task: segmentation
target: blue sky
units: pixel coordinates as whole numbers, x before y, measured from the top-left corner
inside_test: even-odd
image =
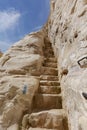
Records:
[[[28,34],[33,31],[36,31],[42,27],[40,26],[43,26],[47,20],[49,13],[49,0],[0,0],[0,48],[3,52],[7,50],[11,45],[22,38],[27,34]]]

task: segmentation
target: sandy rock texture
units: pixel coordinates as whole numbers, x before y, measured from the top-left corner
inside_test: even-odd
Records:
[[[15,124],[13,125],[6,129],[9,130],[19,130],[19,128],[18,124]]]
[[[52,0],[51,3],[51,10],[50,17],[48,21],[48,35],[54,49],[55,55],[57,57],[58,63],[59,77],[61,84],[62,88],[63,100],[63,107],[66,111],[68,116],[69,130],[86,130],[87,114],[87,103],[86,99],[82,96],[82,92],[83,92],[87,93],[87,0]]]
[[[63,124],[63,117],[66,121],[66,117],[68,117],[68,126],[66,130],[73,130],[87,130],[87,101],[82,94],[84,91],[87,95],[87,0],[51,0],[51,5],[50,14],[48,20],[46,24],[41,31],[32,33],[26,36],[21,40],[13,45],[0,59],[0,130],[19,130],[17,129],[26,130],[48,130],[46,129],[53,130],[64,130]],[[61,97],[62,107],[64,113],[57,110],[43,111],[42,112],[38,111],[37,113],[32,113],[32,102],[34,95],[38,96],[37,94],[38,88],[40,84],[44,85],[44,83],[40,81],[40,76],[43,71],[45,75],[50,74],[51,76],[55,74],[55,76],[59,76],[58,79],[60,83],[62,99]],[[45,57],[48,53],[50,53],[49,46],[47,52],[46,52],[44,47],[44,43],[48,43],[45,46],[50,42],[51,43],[57,60],[57,64],[48,64],[50,65],[45,64],[45,66],[49,66],[49,69],[42,66],[44,60],[43,51],[44,50]],[[53,89],[51,88],[49,89],[46,87],[47,91],[41,88],[41,92],[48,93]],[[51,101],[51,100],[47,100],[46,96],[43,98],[46,104],[43,104],[47,110],[47,101]],[[42,104],[37,102],[36,101],[36,106],[39,108]],[[58,70],[51,69],[57,67],[58,67]],[[52,104],[50,103],[49,109],[51,109]],[[57,100],[54,102],[52,97],[52,101],[53,105]],[[47,81],[46,86],[50,86]],[[54,57],[49,57],[54,59]],[[38,100],[42,98],[37,98]],[[20,122],[22,123],[20,126]],[[52,56],[51,54],[48,55]],[[28,128],[27,126],[28,123]]]
[[[0,60],[0,72],[3,72],[3,75],[5,72],[5,76],[7,74],[23,75],[27,74],[32,75],[39,75],[40,69],[43,59],[43,51],[42,51],[44,44],[44,37],[43,33],[38,32],[36,33],[30,34],[24,37],[25,38],[21,40],[13,45],[3,56]]]
[[[21,40],[13,45],[1,58],[0,61],[0,130],[18,130],[19,125],[23,115],[27,112],[30,113],[32,108],[32,100],[34,95],[38,89],[39,83],[39,76],[41,72],[41,66],[43,62],[43,54],[44,40],[44,36],[42,31],[34,33],[33,33],[26,36]]]

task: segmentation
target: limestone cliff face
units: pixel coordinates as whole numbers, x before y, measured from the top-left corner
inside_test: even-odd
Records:
[[[47,129],[54,130],[87,130],[87,102],[82,95],[82,91],[87,93],[87,0],[51,0],[51,4],[50,15],[46,24],[40,31],[32,33],[26,36],[21,40],[13,45],[0,59],[0,130],[49,130]],[[34,105],[34,112],[32,109],[32,105]],[[52,47],[53,47],[54,53],[53,55]],[[34,98],[34,104],[32,103]],[[68,123],[66,122],[68,118]]]
[[[52,0],[51,3],[51,9],[50,18],[48,22],[48,35],[54,49],[55,55],[57,57],[58,61],[58,67],[61,84],[63,97],[63,107],[66,109],[68,117],[69,125],[69,129],[72,130],[86,130],[87,118],[87,102],[82,95],[82,92],[86,92],[87,94],[87,0]]]
[[[41,66],[43,62],[43,49],[42,51],[44,44],[44,36],[42,31],[40,31],[26,36],[26,37],[13,45],[0,59],[0,130],[7,130],[8,127],[15,123],[19,123],[22,118],[23,114],[26,111],[30,112],[31,111],[32,101],[34,95],[38,88],[39,84],[39,76],[41,72]],[[23,89],[25,89],[24,86],[26,86],[26,90]],[[11,129],[13,130],[13,127]],[[16,130],[17,128],[14,128]],[[17,125],[15,126],[17,127]],[[23,94],[24,93],[26,94]]]

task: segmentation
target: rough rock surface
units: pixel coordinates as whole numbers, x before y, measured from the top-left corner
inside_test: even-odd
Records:
[[[87,0],[51,0],[51,4],[50,15],[48,20],[46,24],[41,31],[29,34],[26,37],[15,44],[0,58],[0,130],[19,130],[17,129],[24,130],[87,130],[87,103],[86,99],[82,95],[83,92],[87,93]],[[52,55],[54,50],[55,57]],[[51,47],[51,46],[53,47],[53,52]],[[68,119],[68,125],[67,122],[67,117]]]
[[[26,111],[29,113],[31,112],[32,107],[32,103],[33,97],[37,90],[38,90],[39,82],[39,76],[41,72],[41,65],[43,61],[43,51],[42,51],[44,44],[44,36],[42,32],[38,32],[26,36],[26,37],[15,44],[1,57],[0,62],[0,130],[3,130],[8,128],[8,130],[13,129],[18,129],[12,124],[19,123],[20,123],[22,117]]]
[[[51,9],[50,18],[48,22],[48,35],[54,49],[55,55],[57,57],[58,63],[58,67],[59,77],[61,84],[62,88],[63,100],[63,108],[66,110],[68,118],[69,129],[72,130],[86,130],[87,118],[87,102],[83,96],[82,97],[82,92],[86,92],[87,94],[87,0],[52,0],[51,3]]]
[[[50,42],[46,42],[48,41],[46,39],[44,45],[44,59],[45,59],[42,66],[43,73],[41,73],[40,78],[40,80],[38,90],[36,94],[34,95],[32,108],[32,112],[29,114],[25,114],[22,121],[22,130],[41,130],[68,130],[68,126],[66,113],[62,107],[62,97],[60,84],[58,80],[58,76],[57,61],[55,57],[54,56],[53,50]],[[50,54],[49,52],[50,50]],[[44,66],[44,70],[43,68]]]
[[[18,130],[19,129],[19,125],[17,124],[15,124],[7,128],[7,130]]]

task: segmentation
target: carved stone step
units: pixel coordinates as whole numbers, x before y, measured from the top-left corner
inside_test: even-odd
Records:
[[[54,53],[52,48],[47,48],[44,50],[44,54],[46,51],[48,54],[52,52],[53,53]]]
[[[39,128],[37,127],[42,128],[49,129],[60,130],[66,130],[65,126],[67,121],[65,114],[65,113],[61,108],[60,110],[56,109],[54,109],[47,111],[43,111],[35,113],[32,113],[29,117],[29,122],[30,126],[34,128]],[[43,130],[45,129],[41,129]]]
[[[57,63],[49,62],[45,62],[43,65],[43,66],[50,67],[57,68]]]
[[[54,68],[46,67],[42,67],[42,74],[45,75],[50,75],[57,76],[58,74],[58,70]]]
[[[32,127],[27,130],[59,130],[57,129],[52,129],[40,128],[32,128]]]
[[[45,47],[45,48],[49,47],[52,48],[52,44],[51,43],[47,44],[46,42]]]
[[[50,49],[50,47],[53,51],[53,49],[50,43],[49,45],[45,45],[44,49],[45,48],[46,49]]]
[[[60,84],[60,82],[58,81],[53,81],[41,80],[40,83],[40,85],[47,86],[59,86]]]
[[[47,44],[46,42],[45,47],[52,47],[52,44],[51,43]]]
[[[61,93],[61,89],[60,86],[40,86],[39,89],[39,93],[46,94],[57,94]]]
[[[56,109],[61,109],[62,107],[62,102],[61,95],[55,94],[36,94],[34,97],[33,104],[33,108],[35,108],[35,110],[43,110]]]
[[[57,59],[55,57],[53,58],[45,58],[46,63],[48,61],[49,62],[53,62],[57,63]]]
[[[58,76],[54,76],[46,75],[41,75],[40,78],[42,80],[47,80],[54,81],[58,81]]]
[[[49,55],[50,54],[54,55],[54,52],[51,50],[47,50],[49,51],[44,51],[44,55],[45,54]]]
[[[44,51],[47,52],[52,51],[53,53],[53,48],[51,47],[48,47],[44,48]]]
[[[54,57],[54,53],[51,53],[47,54],[49,53],[44,53],[44,56],[47,57]]]

